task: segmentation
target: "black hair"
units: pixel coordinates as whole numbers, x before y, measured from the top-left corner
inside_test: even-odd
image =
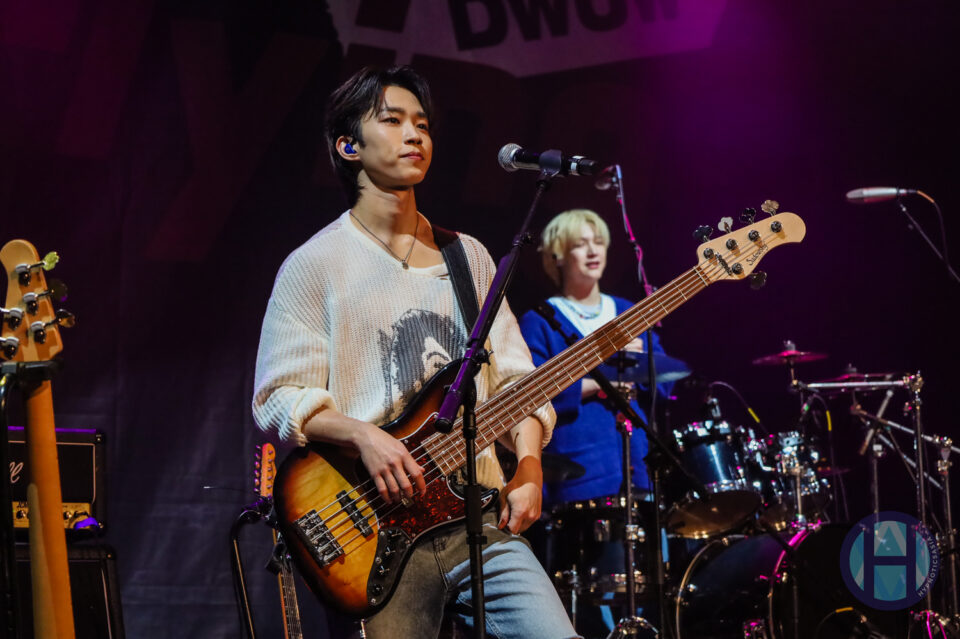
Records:
[[[363,144],[361,123],[370,112],[377,113],[383,106],[383,92],[386,87],[395,86],[408,90],[418,99],[428,120],[433,123],[433,107],[429,86],[422,76],[409,66],[395,66],[386,69],[367,66],[353,75],[336,89],[328,99],[325,121],[325,134],[330,160],[346,192],[351,206],[355,204],[359,196],[357,176],[359,169],[358,163],[344,160],[337,151],[337,139],[342,136],[350,138],[353,144]]]

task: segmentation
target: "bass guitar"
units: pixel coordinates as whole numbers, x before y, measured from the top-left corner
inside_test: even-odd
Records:
[[[0,354],[6,371],[13,368],[26,397],[26,433],[30,474],[28,488],[29,538],[33,604],[34,636],[38,639],[73,639],[75,633],[62,506],[62,499],[50,376],[53,370],[52,360],[63,348],[58,328],[73,326],[74,318],[68,311],[54,310],[52,301],[59,301],[66,296],[66,287],[54,279],[47,285],[44,274],[55,266],[59,258],[53,251],[41,260],[34,246],[26,240],[11,240],[0,249],[0,259],[7,277],[6,301],[0,311]],[[0,503],[0,507],[9,508],[8,504]]]
[[[359,459],[336,446],[316,442],[296,450],[285,459],[277,474],[274,499],[279,524],[294,562],[311,590],[344,613],[367,617],[383,605],[391,595],[413,544],[425,533],[461,521],[465,516],[464,500],[451,488],[450,477],[466,462],[458,422],[449,434],[440,433],[432,426],[444,395],[444,387],[453,381],[458,369],[456,361],[437,373],[397,419],[380,427],[402,442],[424,470],[426,493],[398,503],[385,504]],[[500,436],[706,287],[718,281],[751,279],[753,284],[762,283],[765,274],[753,270],[767,253],[781,244],[800,242],[806,233],[802,219],[793,213],[777,214],[772,206],[764,205],[771,217],[708,241],[710,227],[701,227],[703,243],[697,248],[698,264],[665,286],[476,407],[477,451],[494,443]],[[494,497],[490,492],[484,497],[488,504]]]

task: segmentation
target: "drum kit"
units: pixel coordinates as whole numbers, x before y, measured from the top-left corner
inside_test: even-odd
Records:
[[[683,474],[693,475],[701,489],[678,494],[667,489],[660,506],[662,565],[656,565],[655,502],[648,495],[612,496],[556,506],[545,515],[544,561],[576,627],[585,637],[671,636],[677,639],[788,639],[866,636],[900,636],[900,618],[864,607],[843,584],[838,559],[848,527],[830,521],[827,508],[836,492],[834,484],[848,470],[836,467],[831,441],[822,441],[806,424],[814,401],[825,402],[823,396],[850,396],[856,416],[863,394],[887,391],[887,402],[894,388],[909,388],[920,376],[848,373],[840,377],[807,384],[796,379],[796,365],[825,358],[823,354],[801,351],[788,341],[781,352],[753,360],[755,365],[787,367],[791,385],[803,401],[796,429],[769,434],[747,406],[756,423],[747,428],[722,419],[716,399],[708,394],[704,419],[674,429],[668,444],[684,468],[666,484],[686,485]],[[589,608],[623,609],[634,592],[637,606],[657,624],[646,624],[597,628],[579,622]],[[628,353],[606,363],[610,376],[646,384],[646,354]],[[548,457],[548,481],[577,478],[585,469],[557,455]],[[657,382],[673,381],[690,374],[680,361],[657,355]],[[874,508],[879,511],[879,496],[874,483]],[[624,486],[629,482],[629,469],[624,469]],[[950,447],[942,438],[928,438]]]

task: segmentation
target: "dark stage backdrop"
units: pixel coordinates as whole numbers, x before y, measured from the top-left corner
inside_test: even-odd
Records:
[[[420,208],[436,223],[474,234],[499,258],[506,250],[533,191],[534,173],[506,174],[495,165],[498,147],[512,140],[533,149],[555,148],[622,164],[630,212],[653,283],[664,284],[696,261],[692,231],[772,197],[807,220],[806,242],[779,249],[761,264],[770,280],[760,292],[727,282],[712,287],[667,319],[661,331],[668,352],[689,362],[701,380],[723,379],[740,389],[772,430],[794,429],[798,412],[783,369],[753,367],[752,358],[779,350],[784,339],[831,357],[798,369],[805,381],[835,376],[850,362],[865,372],[923,371],[926,427],[934,433],[957,436],[958,286],[891,202],[858,208],[843,201],[847,189],[878,184],[925,189],[942,204],[952,255],[960,255],[958,163],[956,14],[948,2],[769,2],[762,0],[491,0],[322,2],[58,0],[42,4],[9,0],[0,4],[0,241],[22,237],[63,256],[55,274],[66,281],[79,326],[65,334],[65,369],[54,384],[59,426],[100,428],[108,435],[109,527],[104,539],[116,547],[127,634],[131,637],[235,637],[241,635],[229,573],[227,532],[242,505],[252,500],[253,447],[264,438],[252,422],[249,407],[260,322],[276,270],[287,253],[346,208],[322,148],[324,99],[338,82],[365,63],[411,62],[432,81],[439,107],[434,168],[418,193]],[[614,237],[605,289],[635,299],[641,294],[611,193],[595,191],[589,178],[555,183],[536,225],[567,206],[592,206],[611,223]],[[269,531],[260,526],[245,531],[243,544],[261,636],[279,636],[278,595],[262,566],[269,550]],[[853,468],[846,485],[851,517],[868,510],[863,459],[855,454],[862,430],[845,415],[849,402],[833,402],[838,463]],[[508,297],[520,313],[551,292],[530,249]],[[910,512],[913,494],[901,464],[887,459],[882,474],[886,506]],[[312,637],[328,637],[327,616],[304,590],[302,608]],[[673,416],[681,424],[696,410],[697,392],[680,386]],[[939,242],[933,208],[914,196],[908,207]],[[745,423],[745,415],[731,396],[720,396],[730,421]],[[887,414],[900,419],[901,395]]]

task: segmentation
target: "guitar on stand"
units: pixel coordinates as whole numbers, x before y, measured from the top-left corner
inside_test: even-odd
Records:
[[[284,639],[303,639],[296,591],[291,562],[282,539],[274,526],[272,534],[274,543],[274,553],[270,564],[271,568],[276,568],[284,625]],[[276,476],[276,451],[272,443],[266,443],[258,447],[257,476],[255,482],[259,495],[262,499],[272,501],[274,480]]]
[[[26,434],[30,472],[28,494],[30,562],[32,583],[34,636],[39,639],[73,639],[75,634],[64,525],[51,384],[50,380],[59,367],[59,362],[53,358],[63,349],[58,327],[72,327],[75,321],[73,315],[61,309],[54,311],[53,303],[66,297],[66,286],[54,279],[48,286],[43,273],[55,267],[59,259],[55,252],[49,253],[41,260],[34,246],[25,240],[12,240],[0,249],[0,259],[7,277],[7,289],[4,307],[0,308],[0,347],[3,396],[14,383],[22,389],[26,406]],[[10,510],[5,510],[3,522],[9,523]],[[6,431],[4,414],[0,420]],[[8,553],[11,548],[2,548],[0,552]]]

